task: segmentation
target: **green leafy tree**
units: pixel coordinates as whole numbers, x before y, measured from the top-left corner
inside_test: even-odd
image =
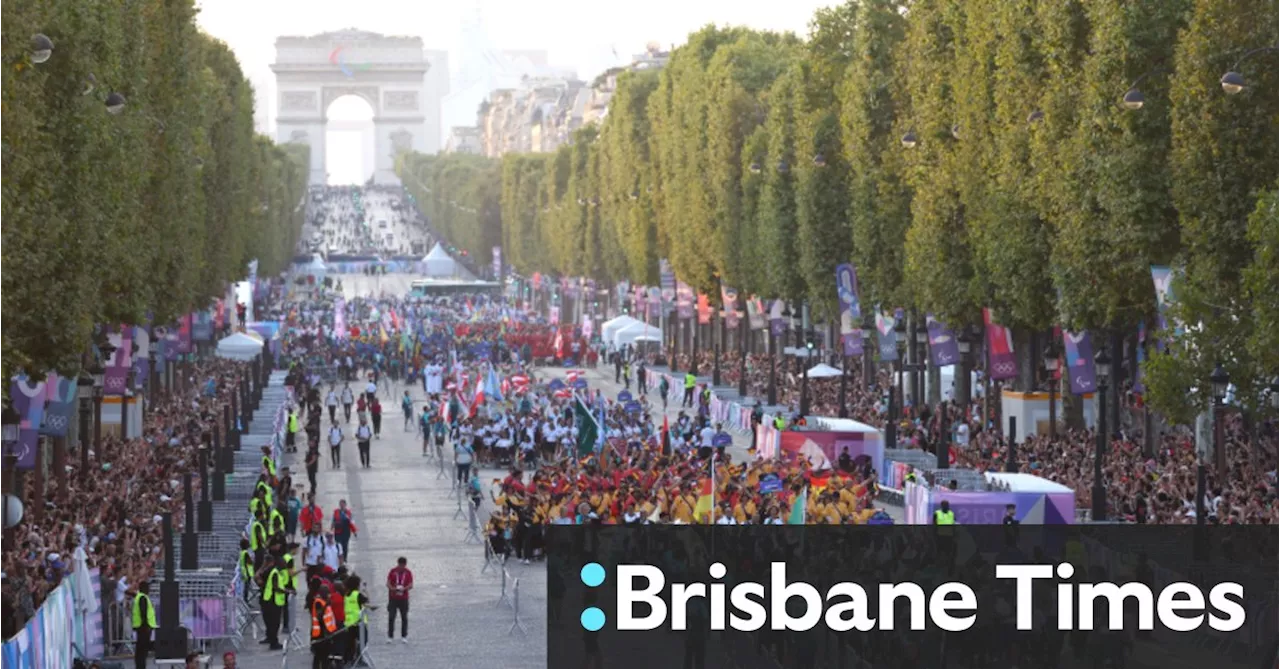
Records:
[[[792,170],[796,157],[795,124],[795,105],[800,82],[800,69],[794,66],[777,79],[770,90],[770,113],[766,122],[768,137],[768,152],[761,168],[763,182],[756,210],[758,239],[764,250],[764,272],[768,295],[789,299],[802,299],[805,294],[804,280],[795,262],[797,227],[794,177]]]

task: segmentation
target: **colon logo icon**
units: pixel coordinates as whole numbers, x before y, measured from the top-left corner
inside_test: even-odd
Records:
[[[583,628],[593,632],[598,631],[604,627],[606,620],[604,612],[600,608],[592,606],[583,610],[580,616],[580,622]],[[585,564],[580,572],[580,578],[585,585],[592,588],[599,587],[605,581],[606,573],[604,568],[598,563]]]

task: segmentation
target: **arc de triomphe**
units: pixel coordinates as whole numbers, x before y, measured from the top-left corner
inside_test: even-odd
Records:
[[[421,38],[387,36],[350,29],[307,37],[282,36],[276,39],[276,59],[271,68],[276,76],[277,102],[277,142],[302,142],[310,145],[310,184],[326,184],[326,113],[331,102],[346,95],[356,95],[367,101],[373,111],[375,158],[373,177],[376,184],[399,184],[394,172],[394,154],[402,149],[433,153],[440,149],[441,100],[448,93],[448,71],[446,51],[424,52]]]

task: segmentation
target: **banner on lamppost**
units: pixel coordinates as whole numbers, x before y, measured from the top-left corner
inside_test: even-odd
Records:
[[[191,336],[193,340],[199,342],[210,341],[213,336],[213,321],[211,313],[205,309],[194,313],[192,316],[192,323]]]
[[[960,355],[956,339],[952,331],[930,314],[926,314],[926,326],[928,334],[932,363],[937,367],[941,367],[953,365],[959,360]]]
[[[1075,332],[1063,331],[1063,337],[1067,369],[1071,392],[1077,395],[1094,392],[1097,388],[1092,345],[1088,331]]]
[[[676,282],[675,277],[668,260],[660,258],[659,265],[661,296],[664,304],[664,311],[669,308],[674,303],[676,296]]]
[[[693,291],[690,286],[682,282],[677,282],[676,293],[676,300],[678,317],[687,319],[693,317]]]
[[[150,378],[150,354],[152,345],[150,329],[148,326],[134,326],[133,331],[133,340],[137,348],[133,363],[137,380],[144,381]]]
[[[726,327],[730,329],[736,329],[739,324],[740,313],[737,309],[738,293],[737,289],[729,287],[721,284],[721,291],[723,311],[722,314],[725,320]]]
[[[1172,287],[1174,272],[1172,267],[1153,265],[1150,268],[1152,276],[1157,303],[1156,324],[1156,331],[1169,329],[1171,325],[1175,334],[1181,334],[1182,329],[1179,323],[1169,323],[1166,314],[1170,304],[1174,301],[1175,297]],[[1162,338],[1157,337],[1155,343],[1158,351],[1163,351],[1165,344]]]
[[[752,296],[747,302],[747,308],[749,324],[750,329],[755,330],[764,329],[766,322],[764,302],[757,296]]]
[[[836,285],[840,311],[840,334],[844,356],[860,356],[863,352],[861,331],[859,327],[861,316],[860,304],[857,293],[857,280],[856,271],[851,263],[840,264],[836,269]]]
[[[65,437],[70,423],[76,413],[77,387],[76,378],[63,378],[54,373],[49,373],[46,379],[46,397],[47,401],[39,433],[54,437]]]
[[[111,345],[116,347],[111,359],[105,364],[104,394],[115,396],[125,395],[129,371],[132,367],[132,327],[122,325],[115,328],[115,332],[108,335]]]
[[[182,354],[190,354],[192,351],[192,319],[191,314],[187,314],[180,318],[178,328],[178,352]]]
[[[492,249],[492,261],[495,280],[501,280],[502,276],[502,263],[501,246],[494,246]]]
[[[988,376],[993,380],[1001,380],[1015,378],[1017,374],[1017,365],[1013,347],[1012,334],[1010,329],[999,324],[994,310],[987,308],[983,308],[983,315],[987,338],[988,356]]]
[[[703,325],[710,324],[712,311],[708,296],[700,293],[697,297],[697,307],[698,323]]]
[[[39,429],[42,423],[46,396],[46,382],[30,383],[26,376],[18,376],[12,380],[10,390],[11,407],[22,417],[19,427],[19,438],[16,444],[10,447],[13,451],[6,451],[17,456],[16,468],[21,469],[35,469],[36,449],[38,445]]]
[[[785,302],[780,299],[773,301],[770,310],[770,327],[771,335],[776,337],[783,335],[786,329],[786,322],[783,316],[783,312],[785,308]]]
[[[878,353],[881,362],[892,362],[898,360],[897,344],[895,328],[897,320],[894,316],[877,309],[875,321],[877,333]]]

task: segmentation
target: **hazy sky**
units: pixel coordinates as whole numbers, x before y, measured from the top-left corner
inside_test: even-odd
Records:
[[[653,40],[665,46],[682,43],[689,33],[709,23],[804,33],[815,8],[837,4],[839,0],[648,0],[644,2],[620,2],[612,0],[200,0],[199,24],[210,34],[227,42],[237,55],[246,74],[259,90],[273,82],[268,65],[274,60],[274,39],[281,35],[308,35],[350,27],[377,33],[422,37],[426,48],[450,50],[452,59],[458,50],[460,26],[480,9],[490,41],[497,49],[542,49],[548,52],[550,64],[577,69],[579,77],[588,81],[605,69],[623,61],[642,51],[646,43]]]

